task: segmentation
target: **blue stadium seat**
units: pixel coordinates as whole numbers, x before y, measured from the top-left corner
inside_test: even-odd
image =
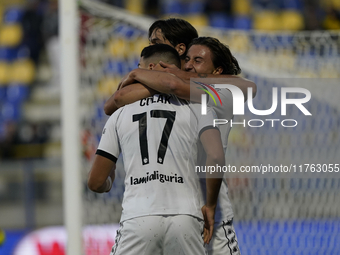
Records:
[[[124,34],[125,38],[130,39],[131,39],[138,34],[139,34],[139,33],[138,29],[136,29],[132,27],[128,27],[125,32]]]
[[[287,9],[301,11],[303,10],[303,2],[300,0],[285,0],[283,1],[282,2],[282,7],[283,9]]]
[[[16,54],[16,58],[21,59],[21,58],[25,58],[26,59],[30,57],[30,51],[28,47],[26,46],[21,46],[17,48],[16,51],[17,51]]]
[[[235,29],[237,29],[248,30],[252,28],[252,19],[250,17],[246,16],[236,16],[234,19],[234,25],[233,25]]]
[[[19,8],[13,7],[12,8],[8,8],[5,12],[3,19],[3,22],[6,23],[16,23],[21,21],[23,14],[23,10]]]
[[[21,116],[21,104],[6,102],[2,105],[0,115],[1,115],[0,119],[2,119],[5,121],[16,121],[20,120]]]
[[[210,26],[218,28],[233,28],[233,21],[232,17],[231,17],[224,13],[213,13],[209,15],[209,20]]]
[[[5,86],[0,86],[0,103],[4,101],[6,99],[7,87]]]
[[[17,48],[4,47],[0,47],[0,60],[11,61],[17,58],[18,50]]]
[[[6,136],[6,124],[2,119],[0,115],[0,141],[4,140]],[[1,110],[1,103],[0,105],[0,112]],[[1,250],[1,245],[0,247],[0,252]]]
[[[30,89],[29,86],[24,85],[20,84],[12,84],[7,87],[6,97],[8,102],[13,103],[15,104],[20,103],[27,99],[29,94]]]
[[[105,63],[103,68],[104,74],[124,75],[127,73],[127,68],[128,68],[125,64],[123,60],[116,60],[110,59]]]
[[[165,14],[187,14],[186,5],[180,1],[169,1],[162,4],[162,13]]]
[[[202,14],[204,12],[205,4],[203,1],[197,1],[199,2],[194,1],[189,3],[188,4],[188,11],[187,9],[188,14]]]

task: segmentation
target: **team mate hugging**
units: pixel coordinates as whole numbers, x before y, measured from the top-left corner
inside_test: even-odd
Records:
[[[206,180],[206,202],[204,202],[200,181],[195,172],[195,167],[197,163],[198,143],[202,143],[207,156],[206,165],[224,165],[224,153],[219,130],[212,126],[213,117],[213,111],[210,107],[206,116],[200,115],[200,106],[179,98],[174,95],[153,93],[149,100],[142,99],[120,108],[111,115],[104,128],[91,170],[89,174],[88,185],[90,189],[96,192],[107,192],[111,189],[115,174],[115,163],[121,152],[126,173],[124,199],[122,205],[123,209],[115,244],[110,255],[149,254],[205,254],[204,242],[209,244],[213,231],[214,217],[221,181],[221,176],[217,175]],[[153,79],[157,81],[157,74],[163,69],[158,62],[162,61],[180,67],[180,59],[178,53],[173,47],[163,44],[146,47],[142,52],[138,69],[147,71],[156,75]],[[203,229],[205,233],[203,240],[202,235]],[[193,113],[196,117],[190,118]]]

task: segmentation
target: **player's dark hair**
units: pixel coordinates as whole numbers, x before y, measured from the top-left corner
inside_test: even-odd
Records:
[[[181,67],[181,61],[178,53],[175,48],[171,47],[170,45],[164,44],[157,44],[155,45],[151,45],[144,48],[141,53],[141,58],[142,56],[145,60],[151,57],[156,57],[163,58],[167,59],[168,62],[175,65],[179,68]]]
[[[217,39],[212,37],[199,37],[195,39],[190,43],[189,48],[193,45],[203,45],[209,48],[212,53],[212,61],[214,65],[215,68],[222,66],[223,70],[222,74],[225,74],[236,75],[241,73],[241,68],[240,68],[237,60],[232,54],[228,46],[222,43]]]
[[[155,29],[161,29],[162,32],[164,36],[174,47],[180,43],[184,43],[186,47],[186,52],[180,57],[185,58],[188,47],[190,43],[193,39],[198,37],[198,34],[196,29],[188,22],[182,19],[174,18],[170,18],[168,19],[155,21],[150,27],[149,29],[148,36],[150,38],[152,34]]]

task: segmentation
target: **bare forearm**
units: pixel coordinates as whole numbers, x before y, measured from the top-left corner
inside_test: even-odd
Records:
[[[207,74],[188,72],[181,71],[177,71],[175,76],[177,76],[186,82],[190,82],[191,77],[192,78],[219,78],[213,83],[218,84],[229,84],[234,85],[242,90],[246,100],[246,97],[248,88],[252,88],[252,97],[255,97],[257,91],[257,87],[255,83],[247,79],[234,75],[225,75]]]
[[[220,188],[223,176],[223,171],[222,173],[214,172],[216,173],[207,172],[206,181],[206,195],[207,199],[206,204],[207,206],[215,208],[217,204],[217,201]],[[210,166],[216,167],[217,166],[223,167],[225,163],[224,161],[224,157],[222,157],[216,160],[212,159],[208,155],[206,163],[207,168]]]
[[[110,189],[112,185],[112,181],[110,179],[111,177],[109,176],[101,186],[91,189],[93,188],[89,187],[92,191],[93,191],[97,193],[101,193],[108,192]]]
[[[190,99],[190,91],[189,84],[185,82],[181,79],[172,74],[164,72],[144,70],[137,69],[131,72],[132,78],[136,80],[150,88],[165,94],[174,94],[181,98],[186,99]]]
[[[125,105],[130,104],[137,101],[153,95],[157,92],[141,84],[137,83],[136,83],[124,87],[116,91],[106,102],[104,106],[104,110],[107,115],[111,115],[112,114],[119,108]]]
[[[112,161],[104,157],[99,155],[95,155],[95,157],[94,162],[90,171],[88,175],[88,180],[87,184],[90,190],[91,190],[98,193],[108,192],[111,188],[115,177],[115,172],[116,164]]]
[[[202,133],[200,139],[207,155],[206,164],[207,169],[213,169],[217,170],[217,166],[222,167],[225,165],[225,160],[223,148],[221,140],[220,133],[217,129],[208,129]],[[215,207],[217,203],[217,199],[221,184],[223,176],[223,172],[213,171],[207,171],[206,176],[206,183],[207,201],[206,205],[210,207]]]
[[[111,115],[120,107],[117,107],[117,106],[114,99],[115,94],[117,91],[105,102],[104,109],[104,111],[106,115]]]

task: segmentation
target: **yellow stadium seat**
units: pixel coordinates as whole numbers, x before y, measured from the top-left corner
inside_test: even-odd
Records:
[[[254,23],[253,25],[255,30],[279,30],[280,28],[280,21],[279,16],[277,13],[269,11],[263,11],[256,14],[255,13],[254,19]]]
[[[233,0],[232,3],[232,9],[234,14],[238,15],[242,15],[246,16],[250,14],[251,12],[251,5],[249,0]]]
[[[331,0],[332,4],[332,5],[335,9],[340,10],[340,1],[338,0]]]
[[[144,13],[144,1],[136,0],[126,0],[125,3],[126,4],[125,6],[128,11],[135,13],[140,14]]]
[[[12,47],[17,46],[21,42],[23,37],[23,33],[21,25],[17,24],[7,24],[9,25],[4,25],[1,27],[0,28],[0,45],[5,46]]]
[[[3,19],[3,15],[4,11],[2,6],[0,4],[0,26],[1,26]]]
[[[144,37],[140,38],[136,39],[138,40],[134,40],[130,42],[130,49],[131,53],[135,54],[139,59],[139,55],[140,56],[142,50],[146,47],[149,46],[149,40]]]
[[[13,62],[13,63],[11,67],[10,82],[17,83],[29,84],[32,83],[35,77],[35,66],[32,60],[28,59],[23,59]]]
[[[323,22],[324,27],[327,29],[332,30],[336,30],[340,29],[340,21],[335,17],[331,15],[327,15],[324,21]]]
[[[4,62],[0,62],[0,84],[6,84],[8,83],[10,78],[9,74],[10,66],[9,67],[8,63]]]
[[[117,89],[119,83],[122,77],[118,76],[113,77],[111,76],[105,76],[98,82],[97,89],[98,94],[104,98],[107,98],[113,94]]]
[[[183,16],[183,19],[187,21],[193,25],[195,27],[204,26],[208,26],[209,20],[208,22],[208,17],[204,14],[191,14],[193,15],[189,15]]]
[[[116,37],[109,41],[108,45],[107,46],[108,48],[108,52],[114,57],[122,57],[127,55],[129,50],[128,43],[128,42],[125,38],[121,37]]]
[[[282,12],[281,17],[281,29],[284,30],[302,30],[304,27],[304,21],[303,16],[298,12],[293,10],[290,10]]]
[[[233,36],[227,41],[230,41],[229,46],[231,51],[234,52],[247,52],[247,51],[249,48],[250,47],[249,38],[247,35],[248,34],[238,34]]]

